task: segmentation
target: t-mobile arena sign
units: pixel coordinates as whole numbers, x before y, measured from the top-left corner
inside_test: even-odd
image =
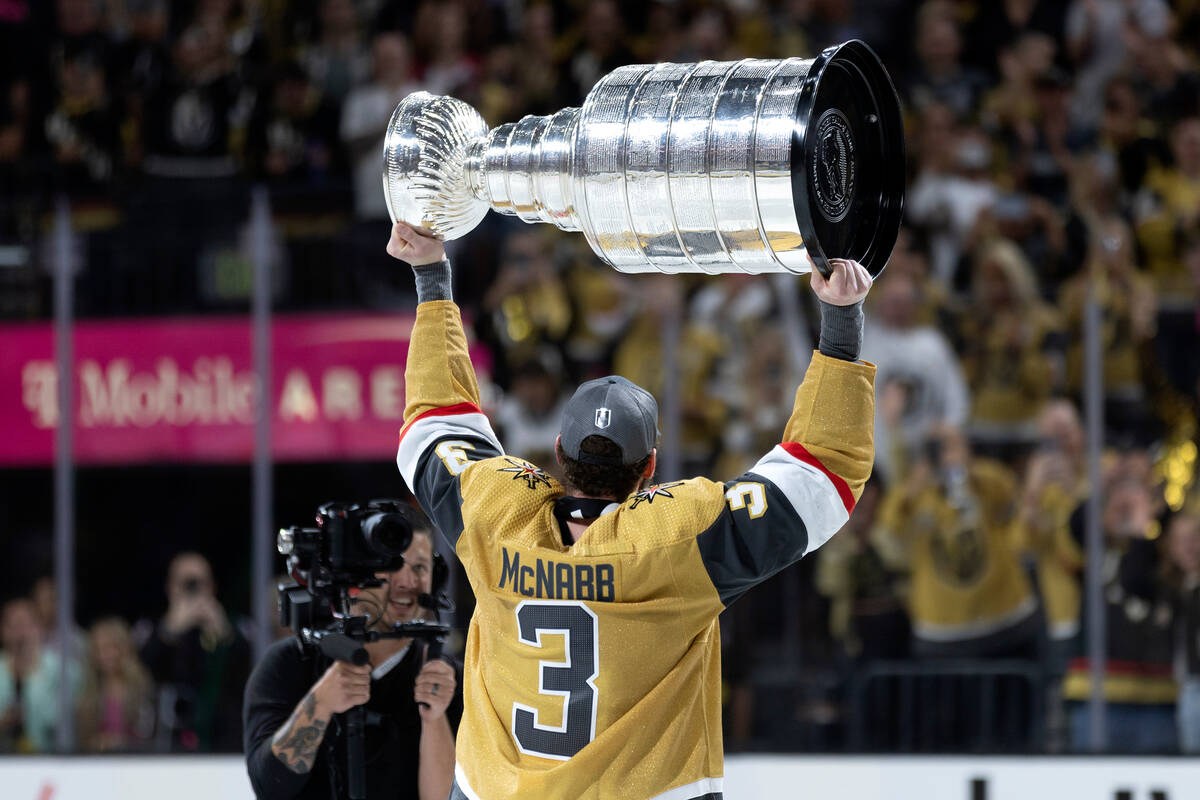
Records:
[[[247,318],[162,318],[114,321],[81,321],[74,333],[75,461],[90,464],[167,461],[239,462],[251,459],[258,390],[252,362],[251,323]],[[272,323],[271,425],[273,458],[286,461],[318,461],[393,458],[404,405],[404,367],[413,319],[411,315],[322,315],[318,316],[277,316]],[[49,465],[54,458],[54,430],[60,418],[52,325],[48,323],[0,324],[0,465]],[[471,357],[482,373],[491,367],[487,351],[472,344]]]

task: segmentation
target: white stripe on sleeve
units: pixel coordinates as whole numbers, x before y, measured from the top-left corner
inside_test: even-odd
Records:
[[[500,454],[504,452],[486,416],[481,413],[469,413],[441,416],[433,415],[419,419],[406,431],[399,444],[396,463],[410,491],[416,493],[415,474],[420,461],[427,449],[440,439],[470,437],[486,439]]]
[[[748,471],[770,481],[781,490],[805,525],[808,538],[805,554],[813,552],[831,538],[849,520],[849,513],[831,479],[819,469],[794,457],[778,444]]]

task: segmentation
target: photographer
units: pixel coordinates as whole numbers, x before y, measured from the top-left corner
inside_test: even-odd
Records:
[[[166,614],[155,625],[147,621],[139,622],[140,656],[160,688],[159,697],[160,749],[168,747],[175,752],[237,752],[241,738],[241,691],[251,667],[250,645],[217,597],[211,565],[202,554],[183,551],[170,561],[166,586],[168,605]]]
[[[426,644],[410,639],[382,639],[365,644],[370,663],[359,667],[343,661],[330,662],[319,653],[304,650],[295,637],[276,642],[253,672],[245,692],[245,750],[251,782],[258,798],[324,798],[342,796],[346,782],[345,724],[338,715],[362,704],[368,712],[365,739],[365,785],[367,798],[418,798],[422,800],[445,800],[452,785],[455,755],[455,733],[462,714],[460,668],[441,658],[426,659]],[[397,623],[410,623],[425,616],[423,607],[444,581],[445,563],[436,563],[428,521],[415,522],[413,536],[398,568],[377,573],[383,585],[359,592],[353,612],[370,616],[372,630],[389,631]]]

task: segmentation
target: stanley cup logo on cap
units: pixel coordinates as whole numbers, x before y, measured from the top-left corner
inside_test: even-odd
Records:
[[[602,407],[597,409],[595,413],[595,428],[604,429],[608,428],[611,422],[611,412],[609,408]]]
[[[477,111],[457,99],[420,92],[409,95],[395,109],[384,140],[383,187],[392,219],[427,227],[443,240],[460,237],[475,227],[490,208],[529,222],[547,222],[567,231],[581,231],[598,257],[624,272],[808,272],[815,266],[827,274],[829,257],[857,259],[874,276],[883,269],[899,232],[905,177],[903,130],[898,96],[884,66],[867,44],[854,40],[825,49],[816,58],[622,66],[602,78],[589,93],[582,106],[489,128]]]

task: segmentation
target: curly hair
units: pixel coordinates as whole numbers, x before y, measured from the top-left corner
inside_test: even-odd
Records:
[[[637,489],[651,458],[649,454],[634,464],[613,466],[590,464],[568,457],[559,444],[556,452],[563,466],[566,483],[586,496],[623,500]],[[583,439],[580,445],[581,453],[609,458],[621,456],[620,448],[609,439],[596,435],[591,435]]]

